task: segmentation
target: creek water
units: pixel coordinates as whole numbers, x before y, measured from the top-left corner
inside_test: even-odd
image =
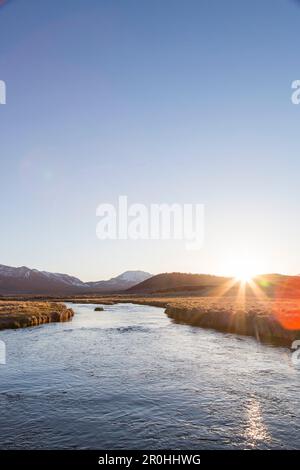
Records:
[[[299,396],[300,372],[293,364],[289,350],[259,344],[254,339],[225,334],[190,326],[174,324],[160,308],[127,304],[104,306],[105,312],[94,312],[95,305],[71,305],[76,314],[71,322],[43,325],[38,327],[0,332],[0,339],[6,343],[7,363],[0,366],[0,449],[200,449],[300,449],[300,400]]]

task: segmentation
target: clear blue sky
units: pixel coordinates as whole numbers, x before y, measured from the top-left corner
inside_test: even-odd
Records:
[[[20,0],[9,0],[0,9],[0,79],[7,82],[7,104],[0,107],[1,199],[0,264],[25,265],[45,270],[66,272],[88,280],[105,278],[128,269],[143,269],[151,272],[180,271],[223,273],[229,270],[230,259],[236,259],[246,251],[261,271],[300,273],[300,182],[300,106],[291,105],[291,82],[300,78],[299,38],[300,2],[291,0]],[[116,201],[119,194],[126,194],[132,202],[151,203],[193,202],[204,203],[206,208],[205,244],[200,252],[187,252],[182,242],[150,241],[120,241],[100,242],[95,236],[97,204]]]

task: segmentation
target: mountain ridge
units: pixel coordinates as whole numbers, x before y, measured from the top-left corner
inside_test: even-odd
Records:
[[[152,274],[142,271],[127,271],[115,277],[108,280],[100,281],[83,282],[79,278],[62,273],[44,271],[30,268],[26,266],[14,267],[0,264],[0,295],[7,295],[30,294],[61,294],[98,293],[123,291],[138,283],[150,278]]]
[[[292,276],[274,273],[259,275],[254,277],[251,281],[244,284],[233,277],[226,277],[207,274],[198,274],[173,272],[174,273],[162,273],[151,277],[151,278],[131,287],[125,291],[126,294],[141,295],[166,294],[187,295],[192,293],[201,296],[209,296],[218,297],[226,295],[237,295],[242,288],[247,296],[257,296],[263,298],[263,296],[282,298],[300,298],[300,276]]]

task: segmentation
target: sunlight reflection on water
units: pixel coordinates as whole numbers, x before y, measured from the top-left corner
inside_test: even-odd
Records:
[[[265,425],[263,421],[263,417],[261,409],[261,405],[257,399],[253,398],[248,405],[246,409],[246,417],[247,421],[245,433],[245,436],[248,442],[252,447],[256,447],[259,442],[261,441],[265,442],[270,441],[271,438]]]

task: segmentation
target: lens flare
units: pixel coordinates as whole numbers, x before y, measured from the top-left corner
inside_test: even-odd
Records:
[[[279,323],[287,330],[300,330],[300,276],[293,276],[295,277],[290,277],[280,283],[280,285],[276,288],[275,297],[276,300],[274,304],[274,315]]]

